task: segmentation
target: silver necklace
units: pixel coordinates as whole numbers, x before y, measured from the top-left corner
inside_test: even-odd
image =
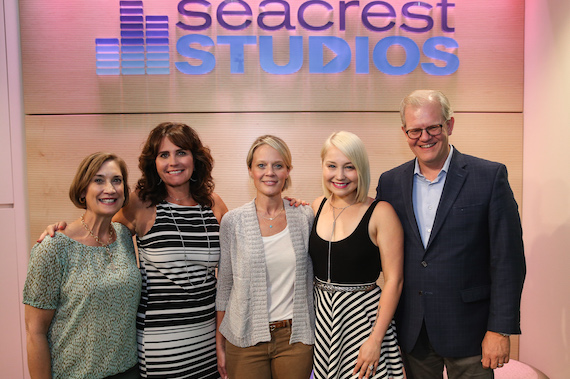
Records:
[[[283,208],[273,217],[266,217],[262,215],[259,211],[257,211],[258,215],[264,219],[269,220],[270,222],[274,220],[281,215],[281,213],[285,210],[283,205]],[[270,224],[269,227],[271,228],[274,226]]]
[[[189,275],[187,257],[185,242],[181,232],[172,211],[170,204],[167,202],[168,207],[175,226],[179,235],[180,239],[182,243],[184,254],[184,263],[188,281],[191,286],[194,287],[194,285],[191,281]],[[206,265],[204,265],[206,273],[203,282],[200,284],[204,284],[207,281],[208,275],[210,272],[209,266],[211,254],[211,245],[208,230],[204,218],[203,209],[201,205],[199,205],[202,222],[206,235],[208,247],[208,260]]]
[[[90,228],[89,228],[84,219],[84,215],[81,215],[80,218],[81,223],[88,232],[93,239],[100,245],[105,248],[109,256],[110,262],[108,266],[111,270],[115,271],[116,270],[116,266],[114,264],[112,260],[112,256],[111,251],[109,246],[114,232],[114,229],[111,223],[109,226],[109,243],[106,244],[101,241],[98,236],[94,234]]]
[[[331,236],[328,242],[328,263],[327,276],[328,274],[327,282],[330,283],[331,281],[331,252],[332,242],[334,235],[337,220],[344,211],[345,210],[351,206],[355,204],[356,203],[353,203],[341,208],[336,207],[332,205],[332,196],[329,202],[330,206],[331,206],[333,217],[333,222]],[[335,216],[335,209],[340,210],[339,214]]]
[[[169,198],[178,202],[182,200],[184,200],[190,197],[192,195],[188,194],[187,196],[180,198],[175,198],[169,195],[166,197]]]

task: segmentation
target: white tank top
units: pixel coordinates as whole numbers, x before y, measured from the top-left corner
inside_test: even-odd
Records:
[[[295,255],[288,226],[284,230],[274,235],[266,237],[262,237],[264,245],[268,288],[268,310],[270,322],[292,319],[293,315],[293,300],[296,262]]]

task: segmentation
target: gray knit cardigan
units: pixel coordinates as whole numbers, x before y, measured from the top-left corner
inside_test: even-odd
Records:
[[[220,225],[220,233],[221,255],[218,274],[216,305],[217,311],[225,311],[225,315],[220,327],[221,334],[232,344],[241,347],[249,347],[261,342],[267,342],[271,340],[269,328],[265,252],[254,201],[252,201],[225,214]],[[313,276],[312,263],[308,253],[308,242],[314,216],[310,206],[289,207],[289,202],[284,200],[287,221],[296,259],[293,305],[293,319],[290,343],[301,342],[308,345],[314,344],[314,329],[315,317],[313,299]]]

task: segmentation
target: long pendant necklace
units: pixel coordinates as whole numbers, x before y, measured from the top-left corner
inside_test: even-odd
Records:
[[[273,217],[266,217],[260,214],[259,211],[257,212],[259,216],[263,218],[264,219],[269,220],[271,222],[281,215],[285,208],[284,207]],[[273,227],[272,223],[270,223],[269,226],[271,228]]]
[[[330,283],[331,281],[331,252],[332,242],[334,235],[337,220],[344,211],[345,210],[351,206],[355,204],[355,203],[350,204],[342,208],[339,208],[332,205],[332,196],[329,201],[329,203],[331,207],[333,216],[333,220],[331,236],[328,242],[328,266],[327,275],[328,273],[327,282]],[[339,214],[335,216],[335,209],[336,209],[340,210]]]
[[[208,260],[206,265],[204,265],[205,269],[205,274],[204,279],[201,284],[206,283],[210,271],[209,267],[211,254],[211,245],[208,230],[204,218],[203,209],[201,205],[199,205],[200,209],[199,213],[200,213],[207,240],[208,250]],[[185,242],[179,227],[177,223],[169,203],[167,203],[172,219],[181,240],[184,254],[184,263],[188,281],[191,286],[194,287],[194,284],[191,282],[189,274],[186,249]]]
[[[84,215],[81,215],[80,218],[81,223],[88,232],[93,239],[100,245],[105,248],[109,256],[110,262],[111,263],[107,266],[113,271],[117,270],[112,260],[112,256],[111,251],[109,246],[111,242],[110,242],[112,238],[114,231],[112,224],[109,225],[109,243],[106,244],[101,241],[98,236],[94,234],[90,228],[89,228],[84,219]]]

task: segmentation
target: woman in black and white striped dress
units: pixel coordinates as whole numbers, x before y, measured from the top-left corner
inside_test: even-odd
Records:
[[[227,208],[219,196],[212,192],[214,186],[211,175],[213,160],[207,147],[203,146],[196,132],[187,125],[175,123],[162,123],[151,131],[139,159],[139,167],[142,172],[133,201],[113,219],[126,225],[136,235],[143,281],[141,298],[137,320],[137,327],[141,376],[145,378],[177,378],[210,379],[218,378],[215,341],[216,324],[215,313],[215,290],[216,282],[214,270],[218,263],[220,254],[219,237],[219,223]]]
[[[156,217],[154,225],[142,238],[137,238],[137,243],[143,276],[143,287],[137,321],[139,348],[139,358],[142,375],[150,378],[162,375],[168,378],[218,378],[215,348],[216,322],[212,314],[214,306],[216,280],[214,271],[219,259],[219,227],[217,219],[211,209],[200,205],[186,206],[166,201],[156,205]]]
[[[402,288],[403,278],[403,231],[398,217],[389,203],[376,201],[368,197],[370,178],[369,162],[364,145],[357,135],[347,132],[336,132],[329,137],[321,150],[324,195],[312,203],[316,215],[309,243],[309,252],[313,261],[315,280],[316,330],[314,354],[314,379],[381,378],[403,378],[403,365],[397,342],[393,318]],[[376,283],[382,270],[385,280],[382,291]]]

